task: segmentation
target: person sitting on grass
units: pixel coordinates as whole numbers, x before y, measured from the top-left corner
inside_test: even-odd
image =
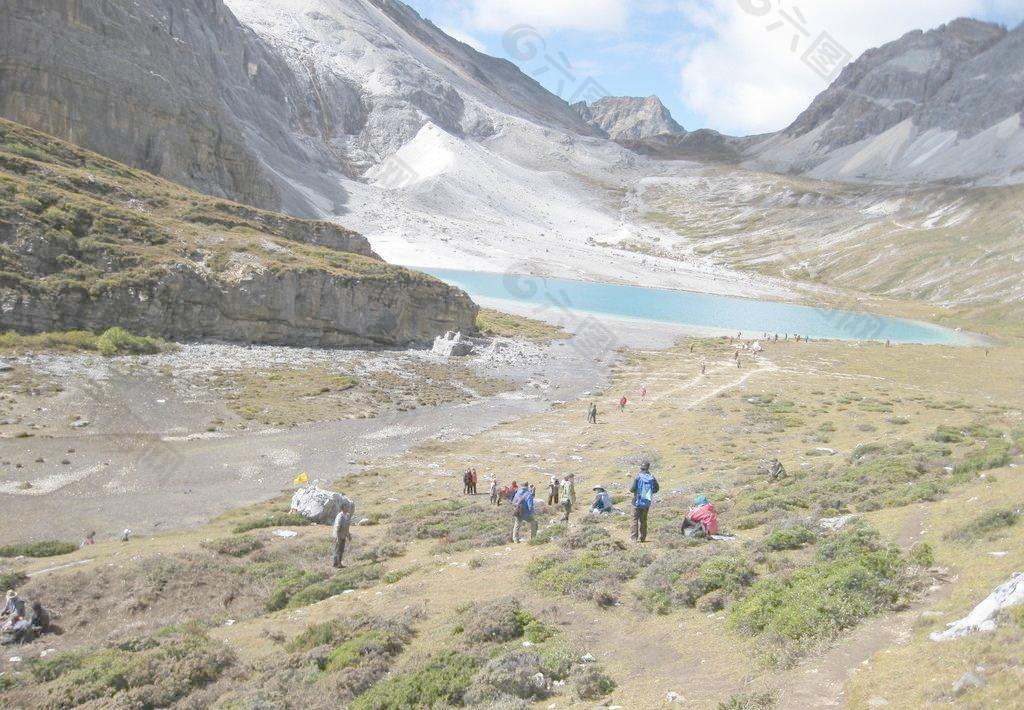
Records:
[[[613,509],[611,498],[606,489],[602,486],[595,486],[593,489],[596,495],[591,507],[590,512],[594,514],[600,514],[611,513]]]
[[[688,512],[682,524],[681,533],[688,537],[707,537],[718,533],[718,524],[717,511],[706,495],[699,495],[694,500],[694,504]]]
[[[6,631],[9,631],[17,619],[24,616],[25,608],[25,603],[17,594],[14,590],[8,590],[5,597],[5,604],[2,611],[0,611],[0,628]]]

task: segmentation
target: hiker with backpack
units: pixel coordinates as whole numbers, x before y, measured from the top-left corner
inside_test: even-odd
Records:
[[[718,533],[718,524],[717,511],[706,495],[698,495],[683,521],[681,531],[686,537],[707,537]]]
[[[594,486],[595,498],[589,511],[593,514],[605,514],[610,513],[614,510],[611,498],[606,489],[602,486]]]
[[[333,550],[333,568],[344,568],[342,560],[345,548],[346,542],[351,539],[350,527],[353,519],[355,507],[354,502],[346,496],[342,496],[341,508],[334,521],[332,531],[332,536],[334,541]]]
[[[576,493],[574,485],[574,474],[568,473],[561,483],[559,494],[560,498],[559,505],[563,511],[562,520],[568,522],[570,513],[572,509],[576,504]]]
[[[471,470],[467,469],[464,473],[462,478],[463,484],[463,494],[467,496],[470,492],[471,480]]]
[[[513,514],[514,519],[511,538],[513,543],[521,542],[520,534],[521,528],[524,523],[528,524],[530,529],[530,539],[536,537],[538,525],[534,516],[535,508],[535,493],[528,483],[523,482],[512,500]]]
[[[491,504],[495,505],[499,505],[499,498],[498,483],[495,477],[491,482],[489,492],[489,499]]]
[[[631,530],[631,539],[635,542],[646,542],[648,527],[648,513],[653,500],[653,495],[657,493],[660,487],[658,481],[650,472],[650,463],[645,461],[641,464],[640,471],[633,481],[630,490],[634,497],[633,502],[634,509]]]

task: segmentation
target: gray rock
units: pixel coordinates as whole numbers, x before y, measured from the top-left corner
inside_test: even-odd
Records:
[[[659,136],[681,134],[685,133],[685,129],[673,119],[669,110],[663,104],[657,96],[641,97],[613,97],[607,96],[589,104],[582,102],[572,105],[582,118],[614,140],[621,141],[641,141]]]
[[[823,518],[819,520],[819,526],[825,530],[836,531],[840,530],[858,517],[853,514],[847,514],[829,518]]]
[[[955,696],[959,696],[973,689],[984,687],[987,683],[984,677],[973,671],[968,671],[952,684],[952,690]]]
[[[321,489],[314,486],[309,486],[297,490],[293,495],[291,502],[291,511],[299,514],[309,520],[324,524],[332,524],[335,518],[344,506],[346,499],[342,494]]]

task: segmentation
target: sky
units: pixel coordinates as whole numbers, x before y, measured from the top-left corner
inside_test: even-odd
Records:
[[[932,29],[955,18],[966,16],[1014,27],[1024,21],[1024,0],[687,0],[404,0],[420,13],[457,39],[489,54],[514,61],[522,70],[567,101],[593,100],[603,95],[659,96],[679,123],[689,130],[708,127],[737,136],[783,129],[833,80],[844,64],[866,51],[917,29]]]

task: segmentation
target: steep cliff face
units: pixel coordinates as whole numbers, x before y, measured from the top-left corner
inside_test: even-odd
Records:
[[[996,182],[1019,182],[1024,179],[1024,129],[1021,118],[1024,107],[1024,86],[1019,79],[1024,69],[1024,26],[1008,33],[1002,26],[961,18],[929,32],[915,31],[879,48],[868,51],[844,69],[838,78],[785,130],[754,146],[750,154],[755,166],[825,178],[900,181],[930,181],[983,178]]]
[[[300,220],[210,198],[0,119],[0,328],[31,332],[84,328],[99,331],[115,324],[143,334],[178,340],[205,339],[312,346],[398,345],[428,341],[447,330],[473,331],[477,308],[465,294],[430,277],[382,262],[363,237],[333,224]]]
[[[685,134],[684,128],[673,119],[670,112],[656,95],[644,98],[638,97],[603,97],[590,104],[582,103],[574,104],[573,108],[589,123],[598,128],[610,138],[617,141],[642,141],[660,136]]]
[[[303,143],[300,137],[323,121],[284,61],[233,16],[221,0],[135,0],[131,3],[87,0],[6,0],[0,8],[0,116],[12,119],[200,191],[269,209],[285,208],[296,214],[314,215],[308,198],[292,187],[291,176],[332,170],[329,150],[323,146]],[[336,180],[320,179],[315,185],[328,209],[345,201]]]

